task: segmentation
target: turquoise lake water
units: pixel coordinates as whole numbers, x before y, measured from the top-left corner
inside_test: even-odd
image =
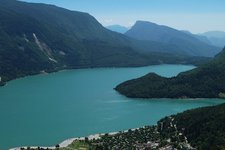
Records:
[[[143,99],[133,99],[127,98],[117,93],[113,88],[118,84],[129,79],[136,78],[151,72],[155,72],[163,76],[171,77],[176,75],[180,72],[192,69],[195,66],[179,65],[157,65],[155,66],[133,68],[110,68],[84,69],[65,71],[44,75],[32,76],[11,81],[5,86],[0,88],[0,150],[4,150],[13,147],[28,145],[33,145],[46,146],[55,145],[64,140],[73,137],[86,136],[92,134],[116,131],[125,130],[130,128],[134,128],[146,125],[154,125],[160,118],[189,109],[199,107],[219,104],[225,102],[224,100],[215,99],[193,100],[185,100],[153,99],[149,100]]]

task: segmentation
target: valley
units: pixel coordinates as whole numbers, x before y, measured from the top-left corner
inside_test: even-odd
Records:
[[[41,150],[46,149],[69,150],[128,150],[132,149],[143,150],[225,150],[225,104],[225,54],[224,9],[225,1],[200,1],[132,0],[119,1],[115,0],[87,0],[83,1],[59,0],[0,0],[0,143],[0,150]]]

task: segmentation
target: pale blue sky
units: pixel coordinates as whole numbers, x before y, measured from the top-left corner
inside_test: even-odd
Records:
[[[132,26],[136,20],[144,20],[153,22],[173,27],[182,30],[188,30],[194,33],[199,33],[211,30],[218,30],[225,31],[225,0],[24,0],[22,1],[34,2],[38,2],[52,4],[72,10],[87,12],[94,16],[97,20],[105,26],[107,25],[118,24],[125,26]]]

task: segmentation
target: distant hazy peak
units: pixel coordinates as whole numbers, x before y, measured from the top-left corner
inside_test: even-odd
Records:
[[[179,30],[182,32],[187,34],[192,35],[192,33],[190,31],[186,30]]]
[[[136,26],[162,26],[155,23],[147,21],[143,21],[139,20],[137,21],[136,22],[133,26],[133,27]]]
[[[144,29],[148,28],[146,29],[155,29],[160,30],[160,32],[166,29],[169,30],[171,30],[179,32],[179,31],[175,29],[165,25],[162,25],[155,23],[147,21],[138,20],[134,25],[131,29],[134,28],[132,29],[137,28]]]
[[[129,29],[129,27],[127,27],[119,25],[108,25],[110,26],[106,26],[106,28],[112,31],[119,32],[117,33],[122,33],[122,34],[128,31]]]
[[[222,49],[209,45],[210,43],[201,37],[201,39],[194,36],[190,33],[184,32],[164,25],[160,25],[148,21],[144,21],[138,20],[131,29],[126,32],[125,35],[132,38],[145,41],[151,41],[163,43],[168,44],[172,44],[177,50],[178,48],[180,53],[195,56],[204,56],[211,57],[213,56],[221,50]]]
[[[210,31],[206,32],[199,35],[203,35],[209,37],[223,38],[225,38],[225,32],[223,31]]]

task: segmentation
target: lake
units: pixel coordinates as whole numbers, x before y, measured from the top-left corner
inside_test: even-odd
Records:
[[[195,66],[181,65],[157,65],[153,66],[132,68],[110,68],[82,69],[58,72],[46,75],[40,75],[32,76],[11,81],[5,86],[0,88],[0,149],[3,150],[13,147],[28,145],[33,145],[46,146],[55,145],[64,140],[73,137],[86,136],[91,134],[125,130],[130,128],[134,128],[146,125],[151,125],[156,124],[159,119],[165,116],[178,113],[188,109],[219,104],[225,102],[224,100],[215,99],[193,100],[181,100],[177,99],[173,100],[165,99],[133,99],[127,98],[117,93],[113,88],[118,84],[124,81],[144,75],[150,72],[154,72],[163,76],[169,77],[177,75],[180,72],[192,69]]]

